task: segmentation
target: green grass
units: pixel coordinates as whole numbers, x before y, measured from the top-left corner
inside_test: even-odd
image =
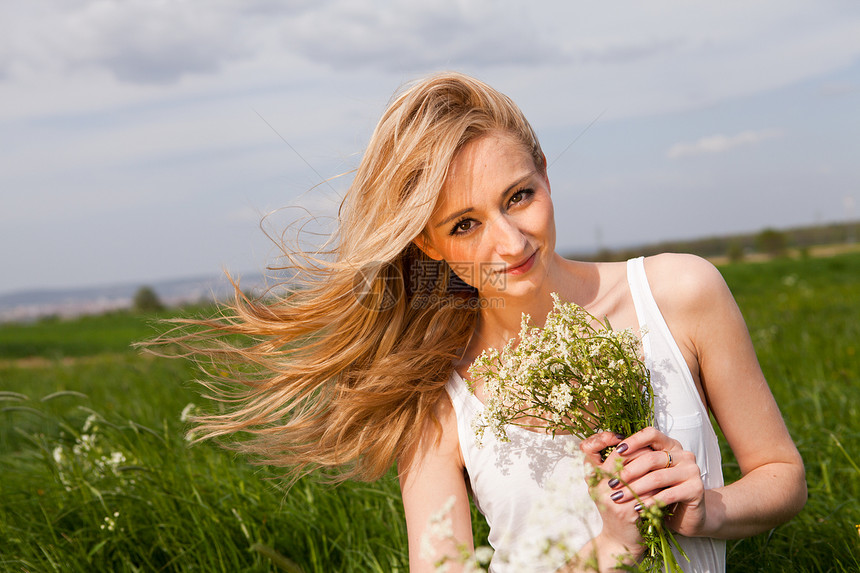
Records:
[[[860,465],[855,456],[860,449],[860,280],[860,254],[797,261],[779,260],[767,263],[731,265],[721,269],[745,316],[763,369],[806,466],[810,500],[800,515],[770,534],[730,543],[729,561],[731,571],[860,571],[860,539],[856,525],[860,523]],[[731,480],[738,478],[738,468],[728,452],[724,450],[726,479]]]
[[[3,391],[0,398],[0,570],[7,571],[276,571],[276,563],[294,563],[297,571],[405,571],[405,528],[396,481],[392,475],[375,484],[347,484],[335,489],[305,479],[286,494],[271,471],[255,467],[210,444],[189,447],[183,438],[182,409],[190,402],[199,400],[186,381],[194,375],[189,367],[177,361],[108,354],[50,366],[2,368]]]
[[[203,404],[190,383],[195,371],[185,362],[140,356],[128,343],[153,335],[152,318],[118,313],[76,320],[0,326],[0,571],[407,571],[405,524],[395,475],[372,484],[348,483],[334,489],[307,478],[285,492],[273,469],[256,467],[209,443],[188,447],[180,414],[188,403]],[[729,543],[729,571],[860,571],[860,463],[855,457],[860,448],[860,254],[829,258],[730,265],[721,269],[745,314],[762,366],[806,464],[811,499],[799,516],[769,533]],[[738,477],[737,464],[726,450],[724,469],[728,481]],[[476,536],[480,539],[487,531],[476,519]]]
[[[347,483],[335,488],[306,478],[286,492],[275,469],[256,467],[211,443],[189,446],[183,437],[187,426],[179,418],[189,403],[203,404],[192,382],[196,370],[186,362],[140,355],[129,343],[153,336],[155,317],[115,312],[108,316],[0,327],[0,571],[285,571],[320,572],[407,571],[406,532],[398,485],[394,472],[374,484]]]
[[[56,318],[47,318],[31,324],[7,324],[0,326],[0,360],[36,357],[53,359],[67,357],[80,357],[113,352],[120,353],[133,353],[129,341],[145,339],[154,335],[156,331],[154,325],[157,317],[126,312],[112,312],[103,315],[87,316],[72,320]]]

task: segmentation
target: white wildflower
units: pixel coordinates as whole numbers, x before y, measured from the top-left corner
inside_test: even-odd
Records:
[[[95,434],[82,434],[77,442],[77,446],[79,446],[79,452],[88,452],[92,450],[95,446],[96,438]]]
[[[492,558],[495,550],[488,546],[480,546],[475,549],[475,559],[479,565],[488,565]]]
[[[549,399],[550,406],[553,411],[560,414],[561,413],[567,411],[573,401],[573,396],[571,386],[564,384],[557,384],[552,389]]]
[[[427,526],[422,536],[421,543],[421,558],[435,564],[439,559],[439,553],[438,546],[440,542],[444,542],[453,538],[453,527],[450,514],[456,499],[452,494],[439,510],[431,515],[428,520]],[[445,565],[444,558],[439,565]]]
[[[484,421],[484,417],[479,413],[474,416],[471,422],[472,430],[475,435],[476,439],[476,443],[478,447],[482,447],[486,425]]]
[[[82,428],[82,432],[86,433],[93,429],[94,431],[98,428],[94,425],[98,420],[98,415],[94,414],[90,414],[86,419]]]
[[[110,531],[114,531],[116,527],[116,520],[119,516],[119,512],[114,512],[112,517],[110,516],[105,516],[103,525],[102,523],[99,529]]]
[[[95,461],[96,465],[101,471],[104,476],[107,470],[114,475],[119,475],[119,466],[126,463],[126,456],[121,452],[113,452],[108,456],[102,456]]]
[[[450,514],[456,500],[455,496],[451,495],[439,510],[430,516],[421,540],[421,558],[427,561],[433,565],[435,573],[445,573],[449,568],[449,564],[453,563],[461,565],[463,573],[487,573],[482,565],[488,563],[492,557],[493,549],[486,547],[480,547],[475,551],[470,550],[467,545],[458,542],[454,537],[452,521]]]

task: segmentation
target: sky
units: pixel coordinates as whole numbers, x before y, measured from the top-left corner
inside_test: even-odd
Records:
[[[321,0],[29,0],[0,6],[0,292],[156,281],[222,272],[253,273],[278,259],[276,240],[314,242],[313,233],[297,234],[297,229],[330,229],[338,204],[375,124],[393,93],[405,82],[439,70],[458,70],[478,77],[515,99],[536,129],[548,158],[561,253],[583,253],[611,247],[858,219],[860,182],[860,4],[853,0],[668,1],[636,2],[438,0],[433,2]]]

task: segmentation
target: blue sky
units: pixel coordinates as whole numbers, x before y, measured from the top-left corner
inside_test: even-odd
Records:
[[[457,69],[485,80],[517,100],[537,129],[550,161],[561,252],[585,252],[598,248],[860,218],[860,5],[853,1],[613,2],[550,1],[542,3],[444,0],[437,2],[274,1],[33,0],[0,6],[0,257],[0,291],[134,282],[262,269],[278,252],[259,225],[276,237],[309,213],[324,222],[331,219],[349,176],[317,185],[356,166],[368,136],[391,94],[405,81],[440,69]]]

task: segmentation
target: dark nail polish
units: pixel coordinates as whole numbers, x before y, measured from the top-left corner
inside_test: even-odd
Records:
[[[625,438],[624,434],[618,433],[616,433],[615,436],[615,437],[620,440]]]
[[[610,488],[615,489],[620,484],[620,480],[617,478],[611,478],[607,483]]]
[[[638,512],[640,512],[644,507],[642,503],[638,503],[634,506],[634,510]]]
[[[628,446],[626,443],[622,443],[615,449],[615,453],[622,454],[628,450]]]
[[[620,500],[623,496],[623,492],[619,491],[613,493],[609,498],[616,502]]]

